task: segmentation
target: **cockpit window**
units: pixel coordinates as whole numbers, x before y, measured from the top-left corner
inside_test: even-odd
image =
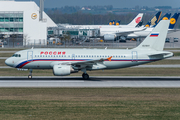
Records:
[[[19,54],[15,54],[11,57],[21,57],[21,55]]]

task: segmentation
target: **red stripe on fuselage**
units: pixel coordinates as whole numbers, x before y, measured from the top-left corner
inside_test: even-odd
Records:
[[[22,64],[19,68],[21,68],[26,65],[30,63],[30,61],[25,62],[27,63]]]
[[[51,62],[56,61],[74,61],[78,62],[79,61],[79,62],[84,61],[89,61],[87,60],[34,60],[32,61],[28,61],[21,65],[19,68],[21,68],[28,64],[32,62],[39,61],[53,61]],[[112,63],[113,61],[115,62],[118,61],[116,62],[121,61],[157,61],[157,59],[155,60],[139,60],[141,59],[137,60],[133,60],[132,59],[128,60],[111,60]],[[106,61],[110,61],[108,60],[103,60]],[[159,59],[158,58],[158,60],[159,60]]]

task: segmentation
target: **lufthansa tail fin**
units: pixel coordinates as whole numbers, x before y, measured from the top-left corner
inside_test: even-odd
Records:
[[[116,26],[119,26],[120,25],[120,21],[117,21],[116,24]]]
[[[113,20],[113,25],[115,25],[115,20]]]
[[[171,15],[171,13],[166,13],[160,20],[160,21],[163,20],[169,20],[169,19]]]
[[[143,14],[144,13],[140,13],[127,25],[130,26],[134,26],[134,27],[142,20]]]
[[[109,25],[113,25],[113,21],[111,21],[107,24]]]
[[[180,13],[176,13],[170,18],[170,22],[169,29],[174,29],[174,27],[176,24],[179,17]]]
[[[167,34],[170,21],[171,20],[161,20],[158,24],[152,31],[144,40],[139,46],[134,49],[148,50],[152,50],[153,48],[153,50],[162,51],[164,47],[165,41]]]
[[[159,22],[160,18],[160,17],[162,13],[160,10],[158,13],[156,13],[154,17],[145,24],[145,27],[150,27],[151,25],[155,25]]]

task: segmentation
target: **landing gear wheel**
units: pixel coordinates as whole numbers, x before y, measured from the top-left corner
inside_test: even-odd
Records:
[[[89,75],[87,73],[83,73],[82,76],[84,80],[88,80],[89,79]]]
[[[32,79],[32,71],[34,70],[30,69],[30,72],[28,76],[28,79]]]
[[[28,75],[28,79],[32,79],[32,75]]]

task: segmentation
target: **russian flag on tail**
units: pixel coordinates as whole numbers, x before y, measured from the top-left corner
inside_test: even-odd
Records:
[[[151,33],[150,37],[158,37],[159,35],[159,33]]]

